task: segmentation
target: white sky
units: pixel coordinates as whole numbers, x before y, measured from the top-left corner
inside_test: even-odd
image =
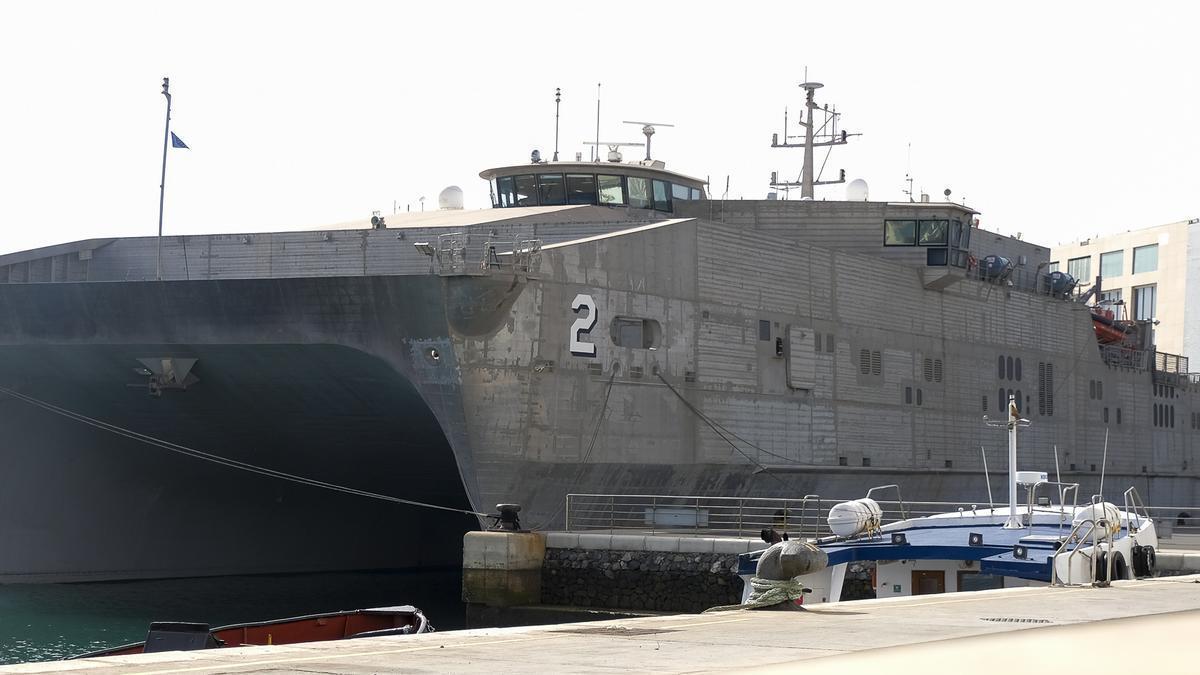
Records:
[[[160,79],[170,75],[174,99],[172,127],[193,149],[171,151],[167,175],[166,234],[276,230],[357,219],[426,197],[431,209],[441,188],[455,183],[465,190],[468,208],[486,205],[485,167],[526,162],[532,147],[553,153],[554,87],[563,88],[560,155],[569,158],[594,136],[596,82],[602,82],[601,140],[642,140],[637,128],[620,124],[625,118],[675,123],[654,137],[654,154],[675,171],[711,179],[717,196],[730,175],[731,196],[762,199],[770,171],[798,174],[801,151],[769,149],[770,133],[781,130],[783,109],[800,110],[803,73],[826,84],[817,101],[843,110],[843,127],[865,135],[833,153],[826,172],[867,179],[873,200],[902,199],[908,143],[915,185],[938,199],[945,187],[982,213],[983,226],[1046,244],[1200,216],[1200,53],[1197,49],[1198,3],[1003,2],[985,3],[526,2],[326,3],[208,2],[13,2],[0,5],[0,253],[96,236],[155,233],[165,104]],[[842,198],[843,186],[818,188],[818,197]]]

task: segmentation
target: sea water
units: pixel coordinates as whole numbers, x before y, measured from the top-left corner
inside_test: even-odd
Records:
[[[148,625],[154,621],[185,621],[209,623],[213,627],[225,624],[267,620],[330,611],[408,604],[421,608],[437,630],[462,629],[465,615],[461,598],[461,569],[430,572],[374,572],[244,576],[72,584],[0,585],[0,664],[61,659],[89,651],[145,640]]]

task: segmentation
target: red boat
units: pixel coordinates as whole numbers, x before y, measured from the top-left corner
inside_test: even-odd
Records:
[[[210,629],[208,624],[181,622],[156,622],[151,624],[146,641],[87,653],[72,658],[87,658],[157,652],[262,645],[275,645],[393,635],[406,635],[433,632],[433,628],[420,610],[410,605],[333,612],[267,621],[235,624]]]

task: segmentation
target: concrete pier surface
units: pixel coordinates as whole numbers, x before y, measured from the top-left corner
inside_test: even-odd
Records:
[[[1140,673],[1196,673],[1200,668],[1195,642],[1200,633],[1200,575],[1114,583],[1110,588],[1023,588],[825,604],[801,611],[739,611],[698,615],[678,615],[517,628],[468,630],[402,637],[385,637],[298,645],[177,652],[0,667],[0,673],[287,673],[390,673],[671,672],[684,673],[730,671],[830,673],[881,672],[968,673],[1052,672],[1098,662],[1123,664]]]

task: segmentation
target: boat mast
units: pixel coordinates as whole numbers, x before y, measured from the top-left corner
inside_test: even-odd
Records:
[[[770,187],[786,190],[797,187],[801,188],[802,199],[815,199],[814,187],[818,185],[845,183],[845,170],[840,170],[838,180],[817,180],[814,168],[815,147],[845,145],[850,136],[858,136],[837,129],[840,113],[827,105],[821,106],[815,102],[815,91],[824,86],[820,82],[805,82],[799,85],[806,93],[805,107],[808,115],[800,114],[798,122],[804,129],[804,140],[802,144],[791,143],[787,130],[787,114],[785,109],[784,136],[781,143],[777,133],[772,135],[772,148],[787,148],[802,147],[804,151],[802,171],[799,181],[778,181],[778,172],[772,172]],[[824,119],[819,128],[816,122],[816,114],[818,110],[824,113]]]
[[[1024,526],[1017,513],[1017,427],[1026,427],[1030,424],[1029,420],[1021,418],[1015,394],[1010,393],[1008,399],[1008,419],[1004,422],[991,422],[985,414],[984,422],[987,426],[998,427],[1006,427],[1008,434],[1008,469],[1009,515],[1003,526],[1004,529],[1020,529]]]
[[[171,95],[169,91],[169,78],[163,77],[162,92],[167,102],[163,150],[162,171],[160,185],[160,201],[158,225],[156,267],[156,280],[162,281],[162,232],[163,210],[165,195],[165,176],[170,128]]]

